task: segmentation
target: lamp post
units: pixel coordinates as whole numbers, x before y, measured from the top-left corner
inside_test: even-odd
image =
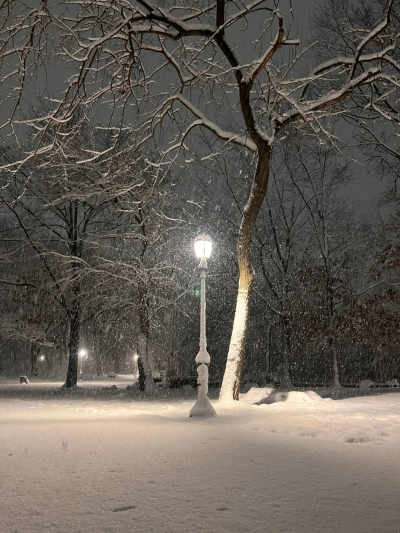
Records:
[[[199,266],[201,286],[200,324],[200,349],[196,357],[197,369],[198,374],[197,383],[198,387],[197,392],[197,400],[190,412],[190,417],[195,416],[213,416],[217,414],[208,397],[208,366],[210,362],[210,356],[207,351],[206,334],[206,310],[205,287],[205,282],[207,267],[207,259],[211,256],[212,244],[211,238],[207,235],[201,234],[195,239],[194,246],[196,256],[200,261]]]
[[[81,382],[83,378],[83,359],[86,355],[88,353],[84,350],[80,350],[78,355],[80,356],[80,373],[79,371],[80,377]]]

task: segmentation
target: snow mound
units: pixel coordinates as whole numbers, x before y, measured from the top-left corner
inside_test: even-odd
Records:
[[[324,402],[328,400],[329,401],[334,401],[330,398],[324,398],[319,395],[314,391],[304,391],[305,393],[306,394],[315,401],[322,401]]]
[[[299,391],[295,391],[283,392],[273,391],[266,397],[255,403],[257,405],[261,405],[265,404],[267,405],[279,402],[285,402],[291,405],[300,405],[306,403],[311,403],[323,401],[325,400],[316,393],[312,391],[301,392]]]
[[[262,388],[251,388],[248,392],[244,394],[240,394],[239,397],[240,401],[247,403],[252,404],[259,402],[268,398],[272,392],[275,392],[275,389],[268,387],[264,387]]]
[[[207,396],[202,396],[204,397],[198,398],[196,402],[190,411],[190,417],[199,417],[197,416],[204,417],[215,416],[216,414],[215,410]]]

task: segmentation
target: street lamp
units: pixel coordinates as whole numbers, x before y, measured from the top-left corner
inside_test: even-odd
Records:
[[[80,350],[78,355],[80,356],[80,380],[84,379],[83,378],[83,359],[87,354],[87,353],[84,349]]]
[[[200,324],[200,349],[196,357],[197,369],[198,374],[197,383],[198,387],[197,392],[197,400],[190,412],[190,417],[195,416],[213,416],[217,414],[208,397],[208,366],[210,362],[210,356],[207,351],[206,334],[206,311],[205,288],[205,282],[207,267],[207,259],[210,257],[212,249],[212,240],[208,235],[202,234],[195,239],[194,246],[195,254],[200,261],[199,266],[201,286]]]

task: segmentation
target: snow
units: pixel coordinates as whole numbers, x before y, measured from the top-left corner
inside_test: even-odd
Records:
[[[255,404],[260,405],[266,404],[268,405],[279,402],[285,402],[290,405],[298,405],[304,402],[308,403],[312,403],[316,401],[333,401],[329,398],[325,399],[325,400],[316,393],[312,391],[290,391],[288,392],[272,391],[268,396],[263,398]]]
[[[273,388],[269,387],[257,388],[259,387],[255,387],[250,389],[246,394],[240,394],[240,401],[250,404],[254,404],[268,397],[274,390]]]
[[[213,400],[218,416],[209,418],[188,418],[195,399],[177,398],[174,390],[171,397],[138,401],[120,389],[112,398],[98,387],[96,397],[74,393],[54,398],[48,395],[54,384],[40,390],[40,385],[0,386],[0,510],[0,533],[35,533],[39,531],[96,533],[130,531],[168,533],[194,532],[255,533],[275,530],[281,533],[324,532],[395,533],[400,531],[399,493],[400,489],[400,393],[395,392],[334,401],[300,391],[289,392],[288,400],[266,405],[251,405],[273,393],[272,389],[252,389],[232,408],[225,408]]]

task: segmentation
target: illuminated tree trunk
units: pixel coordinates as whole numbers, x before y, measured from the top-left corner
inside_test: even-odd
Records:
[[[225,372],[220,393],[220,400],[227,402],[239,399],[239,395],[243,365],[245,354],[245,348],[248,324],[249,307],[254,278],[254,273],[251,261],[251,239],[258,215],[267,192],[271,149],[266,143],[259,150],[259,157],[255,177],[251,189],[249,198],[243,212],[241,224],[239,231],[237,249],[237,257],[239,269],[239,285],[234,322]]]

